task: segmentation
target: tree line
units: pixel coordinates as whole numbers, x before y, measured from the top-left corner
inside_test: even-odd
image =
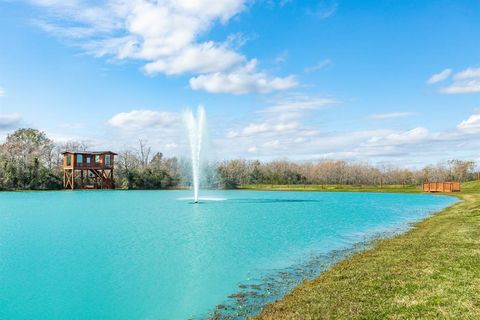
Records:
[[[372,165],[368,163],[350,163],[346,161],[325,161],[300,163],[282,160],[267,162],[262,162],[255,160],[228,160],[220,163],[217,167],[220,184],[223,188],[236,188],[241,185],[254,184],[287,185],[303,184],[308,185],[326,185],[330,184],[341,185],[417,185],[429,181],[458,181],[463,182],[473,180],[479,177],[476,166],[475,161],[453,160],[435,165],[430,165],[418,170],[408,169],[402,169],[394,167]]]
[[[204,165],[202,186],[210,188],[236,188],[248,184],[279,184],[284,185],[305,184],[380,185],[413,185],[428,181],[469,181],[479,177],[475,161],[453,160],[419,169],[401,169],[393,167],[371,165],[367,163],[353,163],[342,161],[293,162],[285,160],[265,162],[254,160],[235,159],[213,162],[209,162]],[[88,143],[72,141],[61,145],[54,143],[45,133],[35,129],[26,128],[15,131],[7,136],[4,143],[0,144],[0,190],[54,190],[63,188],[63,151],[86,151],[89,147]],[[152,151],[145,141],[140,140],[138,148],[119,152],[115,164],[115,175],[116,187],[120,189],[147,189],[188,188],[191,184],[191,167],[188,159],[172,157],[164,157],[162,153]]]

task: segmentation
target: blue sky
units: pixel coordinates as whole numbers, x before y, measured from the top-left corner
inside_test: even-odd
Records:
[[[18,127],[30,126],[43,130],[59,143],[71,140],[87,140],[92,147],[119,150],[136,147],[139,139],[146,139],[155,149],[169,155],[185,154],[185,138],[181,114],[186,108],[204,105],[207,111],[212,150],[218,158],[238,157],[268,159],[288,158],[298,160],[340,159],[406,166],[415,166],[456,158],[480,160],[480,2],[471,0],[401,1],[386,0],[368,1],[317,0],[313,1],[179,0],[149,1],[106,0],[102,1],[58,0],[0,1],[0,138]]]

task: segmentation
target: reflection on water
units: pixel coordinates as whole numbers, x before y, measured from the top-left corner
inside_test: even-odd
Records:
[[[265,199],[251,198],[253,199],[243,198],[236,198],[238,199],[234,199],[230,200],[233,201],[243,203],[249,203],[253,204],[258,203],[258,204],[263,203],[273,203],[271,204],[278,203],[291,203],[312,202],[321,202],[321,200],[309,199],[268,199],[270,198]]]
[[[191,197],[181,197],[177,199],[183,201],[189,201],[192,203],[203,203],[211,201],[224,201],[228,200],[226,198],[216,197],[199,197],[197,201],[198,202],[195,202],[195,198]]]
[[[310,202],[320,202],[320,200],[308,199],[280,199],[270,198],[266,199],[254,198],[234,198],[230,199],[217,197],[199,197],[199,203],[203,203],[211,201],[228,201],[236,203],[253,203],[251,204],[258,203],[289,203]],[[190,197],[181,197],[177,200],[188,201],[194,204],[194,198]]]

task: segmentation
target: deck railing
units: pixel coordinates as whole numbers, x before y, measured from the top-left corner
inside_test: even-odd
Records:
[[[460,192],[461,190],[461,183],[459,182],[428,182],[424,183],[422,188],[424,192]]]

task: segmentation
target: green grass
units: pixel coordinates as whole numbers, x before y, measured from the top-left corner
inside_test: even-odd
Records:
[[[256,184],[252,185],[242,185],[239,189],[251,190],[292,191],[306,191],[339,192],[389,192],[410,193],[421,192],[420,186],[414,185],[385,185],[381,187],[380,186],[364,185],[282,185],[260,184]]]
[[[372,249],[360,252],[338,263],[315,279],[301,284],[283,299],[267,306],[256,319],[414,319],[480,319],[480,182],[465,183],[462,192],[454,194],[464,200],[417,224],[408,233],[392,238],[379,241]]]

